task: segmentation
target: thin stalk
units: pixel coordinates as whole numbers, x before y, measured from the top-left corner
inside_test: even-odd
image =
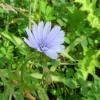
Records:
[[[21,99],[24,100],[24,94],[23,96],[24,92],[24,76],[25,66],[25,62],[23,62],[21,66],[21,79],[20,77],[21,81],[19,82],[21,82],[20,86],[21,84],[20,89],[21,95]]]
[[[8,32],[9,26],[9,15],[7,15],[6,25],[5,28],[5,32]]]
[[[30,3],[29,8],[29,28],[31,28],[31,18],[32,6],[32,2],[33,1],[29,0],[29,5]]]

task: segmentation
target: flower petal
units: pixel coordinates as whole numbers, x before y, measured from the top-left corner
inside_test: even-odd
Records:
[[[42,38],[44,25],[43,21],[41,21],[38,26],[38,30],[37,35],[39,36],[35,37],[39,39],[37,40],[41,40]]]
[[[43,38],[44,40],[49,33],[50,33],[51,27],[51,22],[47,22],[45,25],[43,32]]]
[[[34,39],[34,37],[31,31],[27,28],[25,30],[28,36],[28,38],[32,39],[30,40]]]
[[[58,57],[57,51],[56,53],[55,51],[51,49],[49,50],[44,52],[47,56],[53,59],[57,59]]]
[[[32,33],[33,33],[36,40],[37,40],[38,34],[37,35],[38,29],[38,27],[36,23],[34,23],[32,27]]]
[[[64,47],[65,49],[64,45],[56,45],[50,48],[51,49],[59,53],[64,51]]]
[[[54,41],[54,39],[58,34],[60,31],[60,27],[59,26],[55,26],[48,35],[46,39],[46,41],[49,45],[50,41],[51,43],[53,39]]]
[[[49,46],[58,45],[65,43],[64,42],[64,34],[66,34],[62,31],[61,30],[57,36],[55,36],[55,37],[50,43],[49,41]]]
[[[32,32],[27,28],[26,27],[26,32],[28,36],[28,42],[29,40],[31,44],[35,45],[35,48],[37,44],[34,36]]]
[[[36,46],[32,41],[25,38],[24,39],[25,43],[32,48],[36,48]]]
[[[38,48],[38,46],[34,36],[32,32],[27,28],[26,27],[26,32],[28,36],[28,39],[24,38],[24,40],[30,47],[34,48]]]

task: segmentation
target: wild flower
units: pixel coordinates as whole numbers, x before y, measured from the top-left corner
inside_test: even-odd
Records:
[[[63,46],[64,40],[64,33],[65,35],[64,31],[61,30],[60,26],[55,25],[52,29],[51,26],[51,22],[47,22],[45,25],[43,21],[42,21],[37,25],[38,24],[34,23],[31,30],[27,28],[26,27],[26,32],[28,36],[28,38],[24,38],[25,43],[32,48],[34,48],[41,52],[42,52],[48,56],[49,57],[53,59],[57,59],[58,57],[58,53],[61,53],[64,49],[64,44]]]

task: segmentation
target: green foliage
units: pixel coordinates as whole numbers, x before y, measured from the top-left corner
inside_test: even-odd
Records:
[[[100,1],[98,0],[0,0],[0,99],[3,100],[99,100],[100,98]],[[37,22],[41,21],[42,19],[44,22],[51,21],[53,25],[60,25],[65,32],[65,50],[60,56],[58,60],[52,60],[47,57],[43,54],[29,47],[24,43],[23,38],[26,34],[25,33],[25,27],[31,27],[33,22]]]
[[[99,9],[98,6],[95,5],[100,1],[98,0],[82,0],[84,1],[80,0],[74,0],[77,2],[81,4],[82,4],[81,10],[82,8],[83,11],[87,11],[88,14],[87,19],[92,27],[94,28],[98,28],[96,29],[100,30],[100,14],[97,12],[100,11],[100,7]]]

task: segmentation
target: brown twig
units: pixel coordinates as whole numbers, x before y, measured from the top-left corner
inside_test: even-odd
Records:
[[[36,97],[32,96],[29,92],[27,93],[25,93],[27,97],[31,100],[36,100]]]

